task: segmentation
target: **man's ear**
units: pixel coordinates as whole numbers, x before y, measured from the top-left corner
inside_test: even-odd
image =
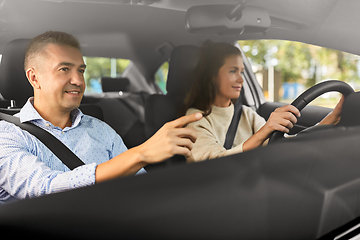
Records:
[[[34,68],[30,68],[26,70],[26,75],[28,79],[28,80],[35,90],[36,89],[40,89],[40,84],[38,80],[38,78],[36,72]]]

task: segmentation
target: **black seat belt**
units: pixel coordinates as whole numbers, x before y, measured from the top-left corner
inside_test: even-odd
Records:
[[[224,148],[228,150],[229,149],[232,147],[236,133],[238,127],[242,112],[242,95],[241,93],[234,105],[234,112],[233,117],[230,124],[227,132],[224,144]]]
[[[45,130],[29,122],[21,123],[19,118],[15,117],[11,115],[0,112],[0,118],[6,121],[14,124],[27,131],[33,135],[37,138],[51,151],[71,170],[72,170],[79,166],[84,165],[84,162],[80,159],[67,147],[59,140],[51,134]]]

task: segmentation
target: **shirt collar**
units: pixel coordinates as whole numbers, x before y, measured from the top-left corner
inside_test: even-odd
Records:
[[[20,118],[20,122],[22,123],[30,121],[37,121],[39,120],[43,122],[47,122],[47,121],[43,119],[33,106],[34,98],[35,97],[30,97],[26,103],[22,108],[18,114],[15,115]],[[71,112],[71,115],[72,127],[74,127],[78,125],[80,121],[84,114],[77,108]]]

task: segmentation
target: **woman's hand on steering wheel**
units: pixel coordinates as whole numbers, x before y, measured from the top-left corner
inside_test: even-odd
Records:
[[[297,117],[300,117],[300,112],[297,108],[292,105],[286,105],[276,109],[270,116],[267,121],[262,128],[251,136],[248,140],[244,142],[243,146],[243,150],[246,151],[253,149],[263,144],[266,139],[270,136],[273,131],[279,131],[288,133],[290,129],[294,126],[297,121]]]
[[[300,112],[297,108],[292,105],[285,105],[283,106],[278,108],[273,112],[271,114],[266,123],[260,131],[265,131],[267,136],[271,136],[269,135],[274,131],[280,131],[285,133],[289,133],[290,129],[292,129],[296,123],[297,122],[297,118],[300,117]]]
[[[335,91],[342,93],[345,98],[349,95],[354,92],[354,89],[349,85],[344,82],[337,80],[327,80],[329,81],[322,82],[308,89],[295,99],[291,104],[301,111],[303,108],[316,98],[327,92]],[[335,124],[339,121],[341,117],[342,107],[344,99],[342,98],[331,114],[330,114],[321,121],[320,124]],[[284,133],[280,131],[274,131],[271,135],[269,139],[269,143],[272,143],[281,139],[283,139]]]
[[[335,125],[340,121],[341,117],[342,108],[344,101],[345,98],[343,94],[341,98],[341,99],[335,107],[333,111],[329,114],[321,121],[320,120],[319,125],[321,125],[330,124]]]

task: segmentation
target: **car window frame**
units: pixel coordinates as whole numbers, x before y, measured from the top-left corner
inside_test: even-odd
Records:
[[[240,44],[237,41],[234,45],[240,49],[243,60],[244,68],[245,68],[243,77],[244,77],[244,96],[248,104],[253,110],[257,110],[260,106],[266,102],[265,97],[261,88],[261,87],[256,78],[256,76],[252,69],[250,62],[244,52],[241,48]]]

